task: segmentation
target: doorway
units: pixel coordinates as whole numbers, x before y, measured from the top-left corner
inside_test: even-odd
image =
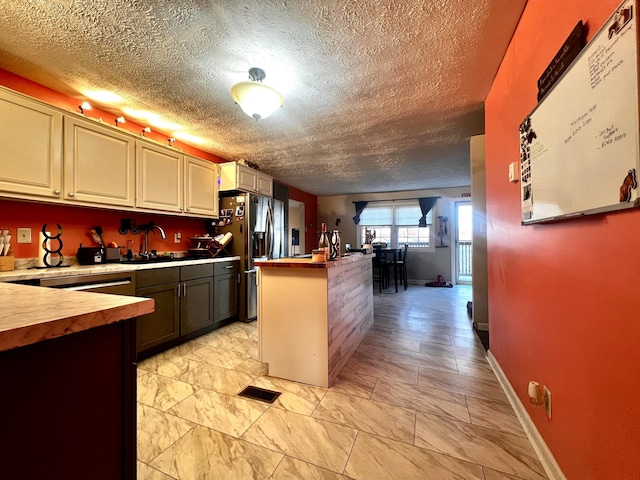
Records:
[[[291,242],[289,253],[290,256],[302,255],[306,253],[305,250],[305,203],[294,200],[289,200],[289,238]]]
[[[472,206],[469,200],[464,202],[455,202],[456,225],[455,232],[455,252],[456,280],[456,284],[472,285]]]

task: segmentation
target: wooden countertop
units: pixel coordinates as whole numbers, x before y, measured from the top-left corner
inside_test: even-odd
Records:
[[[351,263],[366,260],[370,260],[374,256],[370,254],[361,254],[360,253],[342,257],[338,260],[324,262],[314,262],[309,258],[285,258],[270,260],[254,261],[254,265],[263,268],[315,268],[326,269],[339,267]]]
[[[0,351],[21,347],[49,339],[77,332],[154,312],[154,300],[143,298],[55,289],[40,287],[0,283]]]

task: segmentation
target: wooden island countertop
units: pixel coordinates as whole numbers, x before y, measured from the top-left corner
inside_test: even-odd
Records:
[[[46,340],[132,318],[153,312],[154,308],[154,301],[150,299],[46,288],[42,287],[0,283],[0,352],[37,343]]]
[[[357,254],[349,255],[342,257],[339,260],[315,262],[309,257],[293,257],[270,260],[255,261],[254,264],[261,267],[284,268],[316,268],[323,269],[334,268],[344,266],[349,263],[362,261],[363,257],[370,260],[373,255],[365,255],[358,253]]]
[[[269,364],[268,375],[328,388],[353,354],[373,323],[372,255],[361,255],[346,256],[336,261],[314,262],[309,258],[291,258],[254,262],[258,268],[258,319],[260,360]]]
[[[0,411],[5,412],[0,439],[3,478],[36,478],[59,479],[91,478],[97,480],[123,479],[132,480],[136,478],[136,317],[153,311],[155,301],[151,299],[14,284],[0,283],[0,382],[4,391],[0,398]]]

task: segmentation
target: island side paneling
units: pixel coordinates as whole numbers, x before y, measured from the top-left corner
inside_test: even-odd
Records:
[[[328,279],[328,312],[329,385],[331,384],[358,347],[360,343],[373,323],[373,306],[371,261],[370,257],[365,257],[361,262],[346,263],[338,268],[331,268],[327,269]]]

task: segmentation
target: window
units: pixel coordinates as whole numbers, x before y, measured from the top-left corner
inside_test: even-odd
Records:
[[[418,247],[427,248],[431,246],[432,222],[432,210],[427,216],[427,227],[418,227],[418,223],[422,215],[419,205],[415,202],[400,204],[396,202],[392,204],[380,204],[366,207],[360,217],[360,235],[361,243],[365,242],[365,231],[369,230],[375,233],[375,243],[385,243],[393,248],[407,244],[411,247]]]

